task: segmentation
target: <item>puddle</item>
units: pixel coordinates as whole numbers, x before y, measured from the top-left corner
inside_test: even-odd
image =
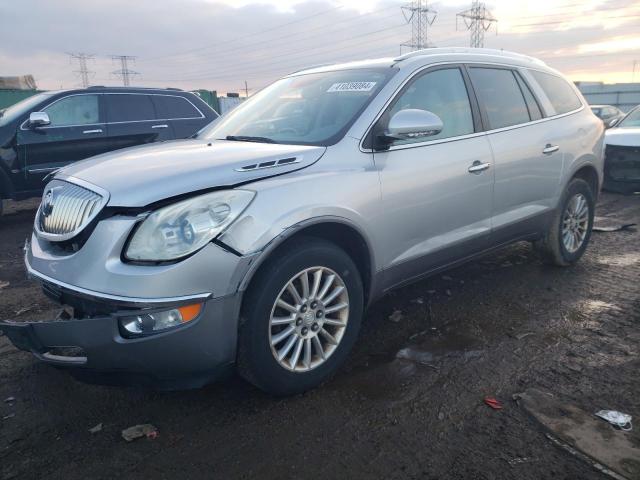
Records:
[[[483,352],[480,348],[480,343],[478,339],[468,335],[455,333],[444,336],[436,334],[427,335],[421,343],[408,346],[398,351],[396,355],[396,359],[409,361],[419,365],[437,367],[437,363],[447,358],[462,358],[465,364],[468,360],[481,356]]]
[[[600,264],[608,265],[612,265],[625,267],[632,266],[640,264],[640,254],[636,253],[627,253],[619,255],[611,256],[604,256],[597,258]]]
[[[603,312],[604,311],[615,310],[619,309],[614,304],[607,302],[596,300],[588,300],[584,305],[585,314],[586,313],[590,314]]]
[[[421,341],[402,348],[394,354],[382,354],[370,356],[365,364],[354,369],[348,377],[343,380],[347,387],[371,399],[382,399],[394,401],[405,401],[410,399],[407,389],[410,385],[422,381],[425,375],[438,375],[441,370],[445,368],[448,361],[460,361],[466,363],[483,355],[483,351],[479,340],[468,335],[454,333],[442,336],[437,330],[431,330],[420,336]]]

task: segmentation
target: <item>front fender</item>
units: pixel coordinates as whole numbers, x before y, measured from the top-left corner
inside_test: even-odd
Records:
[[[329,215],[305,219],[285,229],[268,242],[260,252],[256,256],[245,276],[237,289],[244,292],[254,275],[263,263],[270,257],[272,253],[286,241],[298,233],[312,226],[323,224],[341,224],[356,231],[363,240],[366,246],[372,272],[376,272],[376,266],[373,248],[369,239],[365,233],[356,225],[347,218]]]

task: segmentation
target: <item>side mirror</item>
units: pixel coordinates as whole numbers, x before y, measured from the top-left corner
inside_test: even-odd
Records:
[[[443,121],[435,114],[426,110],[414,109],[407,109],[396,112],[390,119],[386,130],[377,136],[377,139],[383,148],[388,146],[396,140],[416,139],[436,135],[442,131],[443,127]]]
[[[29,126],[33,128],[45,126],[50,124],[50,118],[46,112],[32,112],[29,117]]]
[[[618,117],[613,119],[606,125],[610,128],[613,127],[619,122],[620,118]]]

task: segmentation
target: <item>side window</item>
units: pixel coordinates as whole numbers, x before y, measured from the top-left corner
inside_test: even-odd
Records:
[[[149,96],[141,94],[105,94],[107,106],[107,122],[126,122],[146,120],[155,120],[156,118],[154,106]]]
[[[471,67],[469,71],[479,101],[483,105],[487,115],[490,129],[495,129],[530,122],[529,112],[523,94],[512,70],[506,69],[485,68]]]
[[[63,126],[80,125],[95,124],[100,122],[99,109],[99,99],[97,95],[73,95],[59,100],[48,107],[44,110],[48,115],[51,121],[50,126],[58,127]]]
[[[191,103],[185,98],[177,96],[153,95],[151,97],[156,109],[157,114],[159,119],[176,119],[197,118],[201,118],[202,116],[201,112]]]
[[[429,111],[439,116],[443,123],[443,129],[439,134],[419,139],[409,139],[394,142],[394,145],[419,142],[469,134],[474,132],[474,126],[471,107],[466,87],[461,72],[459,68],[450,68],[429,72],[412,81],[394,103],[385,117],[389,118],[398,111],[406,109],[420,109]]]
[[[543,117],[541,110],[538,103],[533,94],[528,86],[521,77],[519,73],[516,72],[515,74],[522,93],[523,93],[527,106],[529,114],[531,120],[537,120]]]
[[[556,111],[557,114],[563,114],[580,108],[582,104],[579,98],[573,89],[566,80],[558,76],[533,70],[529,71],[543,90]]]

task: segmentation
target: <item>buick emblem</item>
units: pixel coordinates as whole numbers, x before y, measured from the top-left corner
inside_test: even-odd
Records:
[[[52,213],[55,201],[56,193],[55,195],[56,188],[51,188],[53,189],[48,190],[45,195],[42,202],[41,212],[43,217],[48,217]]]

